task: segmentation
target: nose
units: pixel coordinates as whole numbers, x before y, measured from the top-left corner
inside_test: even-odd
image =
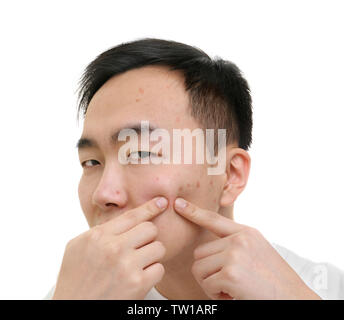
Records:
[[[103,173],[99,182],[96,189],[93,194],[92,199],[93,204],[99,207],[103,212],[107,212],[113,210],[114,207],[121,208],[125,207],[127,203],[127,195],[125,187],[125,183],[122,171],[116,164],[105,166]]]

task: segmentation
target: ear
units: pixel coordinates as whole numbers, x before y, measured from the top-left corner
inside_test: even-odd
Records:
[[[222,194],[220,200],[220,204],[223,208],[234,204],[235,200],[244,189],[247,183],[251,164],[251,159],[247,151],[241,148],[233,148],[227,147],[227,156],[226,171],[225,175],[226,179],[223,187]]]

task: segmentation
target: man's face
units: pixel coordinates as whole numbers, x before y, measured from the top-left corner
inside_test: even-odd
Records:
[[[133,164],[123,165],[119,163],[118,156],[119,149],[125,142],[118,141],[114,143],[111,139],[112,134],[122,128],[128,127],[143,120],[148,120],[150,124],[166,129],[172,138],[172,130],[188,128],[192,130],[201,127],[190,114],[188,95],[184,88],[182,75],[176,71],[172,72],[163,67],[151,66],[128,71],[107,81],[96,93],[90,103],[86,114],[82,136],[96,141],[97,146],[79,149],[80,164],[86,161],[79,187],[79,195],[81,206],[90,227],[101,224],[130,210],[157,196],[163,196],[168,199],[169,205],[166,211],[152,220],[159,230],[158,238],[167,248],[164,262],[175,257],[199,238],[203,230],[199,227],[183,218],[174,211],[173,204],[176,197],[182,197],[201,207],[218,212],[222,186],[220,182],[224,180],[219,176],[212,176],[207,174],[207,164],[149,164]],[[140,149],[140,138],[138,151],[150,151]]]

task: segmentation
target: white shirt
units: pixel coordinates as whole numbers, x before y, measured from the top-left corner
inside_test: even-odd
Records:
[[[327,263],[316,263],[310,260],[301,257],[289,250],[277,244],[270,243],[281,256],[295,271],[309,287],[323,299],[329,300],[344,300],[344,272],[331,264]],[[153,287],[147,294],[144,300],[169,300],[162,295]],[[49,292],[44,299],[51,299],[53,295],[55,287],[55,285]]]

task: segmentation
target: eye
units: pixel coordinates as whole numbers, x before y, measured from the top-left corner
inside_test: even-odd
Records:
[[[90,159],[92,160],[87,160],[81,163],[81,166],[84,168],[89,168],[94,166],[91,164],[98,164],[100,163],[96,160]]]
[[[129,158],[130,158],[134,160],[136,160],[148,157],[151,155],[154,156],[158,155],[157,154],[147,151],[136,151],[129,153],[128,159]]]

